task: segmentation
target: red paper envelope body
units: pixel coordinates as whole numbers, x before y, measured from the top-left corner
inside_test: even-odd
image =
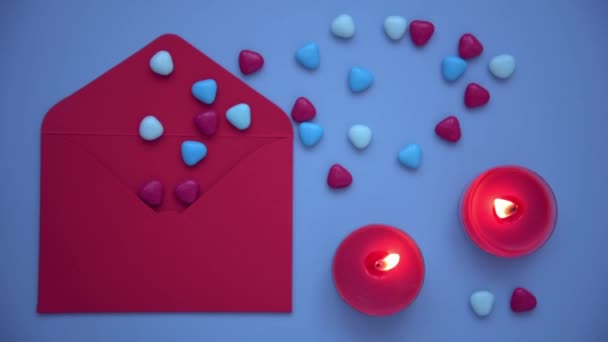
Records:
[[[292,217],[293,131],[287,116],[275,105],[176,35],[164,35],[52,108],[44,119],[42,131],[39,290],[38,313],[66,312],[291,312],[292,282]],[[164,184],[164,200],[159,208],[151,208],[138,197],[137,192],[141,185],[154,178]],[[190,168],[181,160],[180,147],[184,140],[201,141],[208,147],[208,155],[198,164]],[[217,133],[209,138],[199,134],[193,121],[196,114],[207,109],[215,109],[220,117]],[[174,197],[173,188],[186,179],[195,179],[201,186],[200,198],[186,208]],[[251,109],[251,126],[245,131],[236,130],[225,118],[226,110],[239,103],[247,103]],[[216,100],[210,107],[191,96],[193,82],[210,78],[216,80],[218,87]],[[153,142],[144,141],[138,134],[139,123],[146,115],[155,115],[164,126],[164,136]],[[175,65],[174,73],[166,77],[153,74],[148,61],[159,50],[170,51]]]

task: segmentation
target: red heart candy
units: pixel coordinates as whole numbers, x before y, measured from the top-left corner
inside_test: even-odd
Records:
[[[466,33],[460,38],[459,43],[459,54],[461,58],[466,59],[470,59],[479,56],[483,51],[483,46],[479,40],[473,35],[469,33]]]
[[[240,69],[243,74],[248,75],[253,73],[261,69],[264,64],[264,59],[262,55],[257,52],[249,50],[242,50],[239,55],[239,65]]]
[[[291,111],[291,116],[295,122],[300,122],[309,121],[313,119],[316,115],[316,109],[312,103],[308,99],[304,97],[299,97],[295,102]]]
[[[513,292],[511,298],[510,304],[512,312],[524,312],[533,310],[537,304],[537,300],[535,296],[530,292],[524,288],[518,287]]]
[[[419,20],[415,20],[410,23],[409,30],[411,38],[413,42],[416,46],[422,46],[426,44],[430,39],[434,32],[434,26],[431,22]]]
[[[435,128],[435,132],[438,136],[447,141],[452,142],[456,142],[460,140],[461,136],[461,130],[460,126],[459,121],[455,116],[448,116],[437,124]]]
[[[490,93],[484,88],[480,85],[476,83],[470,83],[466,88],[465,93],[464,100],[466,107],[471,108],[479,107],[488,103],[490,99]]]
[[[211,110],[204,112],[200,113],[195,116],[194,122],[201,134],[208,136],[215,134],[218,124],[218,116],[216,112]]]
[[[157,180],[153,180],[146,183],[142,186],[138,192],[138,195],[142,201],[153,207],[158,207],[162,203],[163,195],[163,186],[161,182]]]
[[[352,183],[352,175],[345,168],[338,164],[335,164],[330,168],[327,179],[327,183],[332,189],[344,188],[348,186]]]
[[[187,180],[175,186],[175,194],[178,200],[185,205],[189,205],[193,203],[198,198],[200,189],[199,185],[196,181],[192,180]]]

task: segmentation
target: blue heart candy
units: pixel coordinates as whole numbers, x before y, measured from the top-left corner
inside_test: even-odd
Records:
[[[398,155],[398,159],[401,164],[405,166],[413,169],[417,169],[421,163],[422,151],[420,145],[416,144],[410,144],[401,150]]]
[[[352,92],[360,92],[364,91],[369,88],[372,84],[374,80],[374,76],[369,70],[359,67],[352,67],[350,71],[348,76],[348,80],[349,86]]]
[[[206,156],[207,152],[207,147],[203,143],[195,141],[184,141],[181,146],[181,150],[182,158],[185,164],[189,166],[194,166],[199,162]]]
[[[320,125],[314,123],[306,122],[302,122],[298,127],[298,131],[300,139],[303,145],[307,147],[311,147],[317,144],[323,136],[324,130]]]
[[[245,103],[241,103],[234,106],[228,109],[226,113],[226,118],[233,126],[239,130],[244,130],[250,127],[251,121],[251,111],[249,106]]]
[[[298,62],[305,68],[310,70],[314,70],[318,68],[320,64],[320,56],[319,47],[315,42],[310,42],[305,45],[296,51],[295,57]]]
[[[193,96],[203,103],[208,104],[212,104],[216,97],[217,89],[217,85],[216,80],[210,79],[199,81],[194,83],[192,87],[192,92]]]
[[[442,64],[442,73],[444,78],[448,81],[456,81],[459,77],[463,75],[467,67],[467,63],[464,59],[454,56],[448,56],[443,59]]]

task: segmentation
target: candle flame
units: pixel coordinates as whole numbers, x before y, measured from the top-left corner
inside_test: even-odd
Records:
[[[395,253],[390,253],[392,254],[389,254],[384,258],[376,262],[376,269],[383,271],[387,271],[392,269],[396,267],[398,264],[400,260],[400,255]]]
[[[509,217],[515,214],[517,210],[517,205],[511,201],[499,198],[494,199],[494,208],[497,216],[502,219]]]

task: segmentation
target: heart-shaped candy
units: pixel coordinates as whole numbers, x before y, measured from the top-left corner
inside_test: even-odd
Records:
[[[239,54],[239,65],[240,69],[243,74],[248,75],[254,73],[262,68],[264,64],[264,60],[263,56],[259,53],[251,50],[242,50]]]
[[[507,79],[512,75],[515,70],[516,65],[515,60],[513,56],[508,54],[503,54],[493,57],[489,64],[489,69],[492,74],[496,77],[500,79]]]
[[[319,47],[315,42],[310,42],[305,45],[297,50],[295,56],[296,60],[305,68],[310,70],[314,70],[318,68],[320,64],[320,56]]]
[[[480,85],[476,83],[471,83],[466,87],[464,99],[465,106],[469,108],[473,108],[477,107],[482,106],[488,103],[490,99],[490,93],[484,88]]]
[[[404,17],[400,16],[388,16],[384,22],[384,30],[386,35],[391,39],[395,41],[401,39],[407,30],[407,21]]]
[[[471,295],[470,299],[470,303],[471,307],[475,314],[479,316],[479,317],[483,317],[488,316],[491,312],[493,308],[495,300],[495,295],[488,291],[476,291]]]
[[[152,180],[142,185],[138,192],[138,195],[142,201],[143,201],[147,204],[152,207],[158,207],[162,202],[164,192],[162,183],[158,180]]]
[[[372,84],[374,80],[374,76],[369,70],[359,67],[352,67],[349,72],[348,79],[348,83],[350,88],[352,92],[357,93],[362,92],[368,89]]]
[[[533,310],[537,305],[537,300],[535,296],[530,292],[524,288],[518,287],[513,292],[511,298],[510,305],[512,312],[525,312]]]
[[[398,155],[398,161],[403,165],[409,168],[413,169],[417,169],[420,167],[422,155],[422,150],[419,144],[409,144],[400,151]]]
[[[459,49],[459,56],[464,59],[470,59],[478,56],[482,54],[483,50],[483,46],[479,40],[473,35],[469,33],[467,33],[460,37],[458,51]]]
[[[292,108],[291,113],[292,119],[296,122],[300,122],[309,121],[313,119],[316,115],[316,109],[312,103],[308,99],[304,97],[299,97],[295,102]]]
[[[160,121],[155,117],[151,115],[144,117],[140,123],[139,130],[139,134],[141,138],[147,141],[152,141],[157,139],[161,137],[164,131],[164,129]]]
[[[174,66],[172,58],[169,52],[162,50],[154,54],[149,61],[149,65],[152,71],[157,74],[163,76],[167,76],[173,72]]]
[[[352,182],[353,178],[349,171],[339,164],[335,164],[331,166],[331,167],[328,173],[327,179],[327,183],[331,188],[336,189],[348,187]]]
[[[207,147],[203,143],[196,141],[184,141],[181,146],[181,150],[182,158],[185,164],[189,166],[193,166],[202,160],[206,156],[207,152]]]
[[[461,130],[459,120],[454,116],[448,116],[437,124],[435,128],[435,133],[441,138],[449,142],[458,142],[461,137]]]
[[[314,123],[307,122],[303,122],[298,125],[298,131],[300,139],[303,145],[307,147],[312,147],[316,145],[321,139],[325,130],[319,125]]]
[[[219,120],[218,119],[218,114],[213,110],[207,110],[209,111],[202,112],[196,115],[194,119],[195,124],[201,134],[208,136],[211,136],[215,134],[217,129]]]
[[[251,121],[251,113],[249,105],[245,104],[246,103],[242,103],[234,106],[228,109],[226,113],[226,118],[233,126],[239,130],[245,130],[250,127]]]
[[[198,182],[194,180],[187,180],[180,183],[175,187],[174,192],[177,199],[183,204],[187,206],[195,202],[199,195],[200,189]]]
[[[217,84],[215,80],[211,79],[204,80],[198,81],[194,83],[191,90],[194,97],[200,101],[206,104],[212,104],[215,100],[217,92]]]
[[[409,30],[411,38],[413,42],[416,46],[422,46],[426,44],[430,39],[434,32],[435,28],[431,22],[419,20],[415,20],[410,23]]]
[[[353,18],[347,14],[343,14],[338,16],[332,21],[331,26],[331,32],[336,36],[340,38],[347,39],[352,37],[355,33],[355,24]]]
[[[452,56],[446,56],[442,61],[442,74],[445,80],[450,81],[455,81],[463,75],[466,70],[467,66],[467,62],[460,57]]]
[[[350,141],[354,147],[361,150],[366,148],[370,144],[372,137],[372,130],[367,126],[358,124],[351,126],[348,132],[348,137]]]

